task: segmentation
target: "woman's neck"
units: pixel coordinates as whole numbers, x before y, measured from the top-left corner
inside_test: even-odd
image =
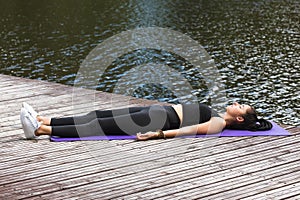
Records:
[[[222,114],[219,115],[225,120],[226,123],[226,126],[231,125],[235,120],[231,115],[226,112]]]

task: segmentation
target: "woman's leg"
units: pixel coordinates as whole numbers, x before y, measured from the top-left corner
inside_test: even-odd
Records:
[[[148,107],[128,107],[130,108],[126,108],[111,110],[98,110],[90,112],[88,114],[80,116],[69,117],[57,118],[48,118],[42,117],[38,118],[39,121],[43,121],[45,125],[56,126],[70,125],[81,124],[85,124],[90,122],[95,119],[102,118],[109,118],[123,115],[127,115],[132,113],[139,112]]]
[[[55,136],[64,137],[85,137],[89,136],[112,135],[136,135],[137,132],[145,132],[152,131],[158,129],[168,129],[169,125],[168,119],[163,117],[166,116],[166,112],[163,107],[159,106],[154,106],[152,107],[145,107],[142,109],[132,109],[129,111],[128,109],[124,110],[113,111],[110,115],[103,115],[96,119],[84,124],[53,126],[51,128],[51,135]],[[42,132],[43,126],[40,128],[42,129],[37,131],[37,135]],[[111,116],[113,117],[106,117]]]

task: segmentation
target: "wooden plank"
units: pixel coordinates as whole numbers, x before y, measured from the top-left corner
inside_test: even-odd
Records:
[[[285,175],[289,176],[289,174],[299,170],[299,166],[296,164],[285,163],[285,164],[247,174],[225,180],[221,180],[220,181],[218,177],[214,177],[217,179],[215,183],[204,185],[203,186],[171,195],[172,199],[177,199],[182,197],[194,199],[196,198],[203,199],[216,199],[221,198],[236,199],[240,199],[244,196],[240,195],[243,194],[245,196],[249,195],[248,192],[247,187],[252,188],[250,192],[257,191],[257,188],[264,184],[263,181],[272,181],[273,178],[280,177]],[[198,191],[201,190],[201,193]],[[204,180],[207,181],[207,179]]]
[[[121,147],[112,146],[110,143],[106,143],[108,144],[100,147],[101,148],[97,147],[96,148],[92,153],[97,155],[97,156],[104,157],[107,155],[113,154],[118,152],[122,149],[121,154],[124,150],[128,153],[127,158],[133,157],[137,157],[138,154],[144,153],[139,151],[143,148],[135,149],[131,149],[131,147],[126,147],[128,146],[124,145]],[[94,160],[94,158],[89,155],[91,152],[87,148],[86,152],[82,152],[82,148],[78,151],[73,152],[69,155],[64,152],[61,153],[61,155],[66,155],[68,159],[69,160],[74,159],[74,161],[78,161],[79,159],[82,155],[83,153],[83,158],[88,158],[85,156],[87,156],[91,157],[88,159]],[[46,163],[39,163],[44,165],[39,167],[42,169],[45,167],[57,167],[57,165],[61,164],[66,162],[66,159],[61,157],[59,153],[55,153],[56,158],[51,163],[47,163],[47,161],[44,162]],[[25,169],[17,167],[11,167],[10,170],[15,173],[19,173],[17,172],[23,173]],[[157,143],[154,145],[152,145],[148,148],[159,148],[159,146],[167,146],[166,143]],[[117,155],[113,155],[109,157],[111,162],[115,161],[119,162],[119,156]],[[180,154],[180,149],[178,149],[182,146],[185,150],[185,143],[181,144],[183,145],[178,145],[173,148],[177,148],[177,150]],[[102,154],[102,151],[105,148],[106,152]],[[58,163],[55,161],[59,161],[60,159],[62,163]],[[7,163],[9,164],[5,166],[10,166],[11,164],[12,163]],[[96,146],[91,146],[91,150],[92,149]],[[139,159],[133,158],[138,161],[139,163]],[[50,153],[49,157],[51,158],[52,156]],[[148,146],[144,146],[144,150],[146,147]],[[101,153],[99,156],[98,153],[99,152]],[[6,182],[9,179],[5,179]],[[190,151],[195,151],[194,149]],[[174,150],[173,154],[174,153],[176,155]],[[35,169],[39,169],[40,168],[35,168]],[[148,149],[145,150],[148,151]]]
[[[254,196],[251,196],[247,198],[243,198],[246,200],[261,199],[275,199],[279,197],[282,199],[287,198],[291,196],[299,196],[297,197],[299,200],[300,192],[299,190],[300,186],[300,181],[299,173],[298,173],[294,175],[296,176],[289,176],[287,180],[284,179],[282,180],[281,181],[279,177],[276,181],[278,182],[278,186],[282,186],[281,187],[274,189],[270,188],[263,193],[258,194]],[[289,184],[285,184],[284,181],[289,182]]]
[[[136,195],[142,196],[144,198],[157,198],[156,194],[157,195],[161,195],[161,192],[156,189],[160,188],[161,191],[164,191],[164,196],[168,190],[170,193],[179,192],[183,189],[186,190],[188,186],[193,188],[197,186],[201,188],[199,185],[200,184],[206,183],[213,172],[213,177],[218,177],[222,175],[223,178],[226,174],[226,179],[230,176],[230,178],[238,176],[245,173],[244,171],[246,165],[246,169],[251,168],[251,172],[257,170],[261,170],[267,167],[266,164],[270,164],[272,160],[272,151],[270,154],[265,156],[263,160],[259,161],[258,157],[254,157],[258,161],[249,164],[235,159],[231,159],[230,163],[227,162],[213,163],[207,166],[197,166],[197,165],[190,169],[186,169],[182,166],[180,170],[184,170],[181,174],[179,170],[176,173],[169,174],[163,177],[157,177],[151,178],[151,181],[148,180],[143,184],[139,181],[130,186],[126,181],[123,181],[127,184],[121,186],[123,190],[117,187],[116,188],[116,183],[111,187],[119,193],[115,194],[108,193],[111,190],[105,190],[102,184],[98,184],[98,188],[101,188],[101,191],[98,189],[98,193],[93,193],[102,198],[109,199],[125,196],[123,195],[127,194],[133,194],[126,197],[131,198]],[[293,155],[293,162],[295,158],[299,162],[299,159],[296,155],[298,152]],[[231,167],[224,167],[225,164],[230,164]],[[201,177],[200,181],[196,181],[200,175]],[[214,181],[215,181],[215,178],[210,178]],[[279,154],[274,154],[280,157]],[[105,197],[105,192],[107,193]]]
[[[146,177],[146,181],[147,181],[149,177]],[[116,165],[121,167],[123,166],[120,165]],[[99,189],[98,185],[96,188],[97,189]],[[184,177],[185,175],[186,174],[181,175]],[[219,155],[222,157],[222,156],[225,157],[223,155]],[[78,188],[76,189],[77,191],[78,194]],[[103,190],[103,185],[101,187]],[[236,157],[238,158],[238,154]],[[151,177],[154,175],[149,176]],[[186,165],[186,164],[187,163],[183,164]],[[116,178],[112,179],[115,180],[115,179]],[[126,180],[125,178],[124,182]],[[116,185],[112,186],[115,187],[115,186]],[[119,192],[121,191],[119,190],[118,190]],[[163,158],[166,159],[168,158]],[[125,189],[127,190],[126,187]],[[126,185],[128,185],[127,183]],[[214,163],[214,160],[213,161]],[[169,164],[170,166],[170,163]],[[177,175],[178,177],[178,174]],[[85,177],[86,179],[86,176]],[[122,179],[123,181],[123,178]],[[90,180],[91,182],[91,179]]]

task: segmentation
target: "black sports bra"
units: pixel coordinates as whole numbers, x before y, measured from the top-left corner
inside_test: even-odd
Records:
[[[182,104],[183,116],[183,121],[181,125],[181,127],[193,125],[203,123],[208,121],[213,117],[221,117],[217,112],[206,105],[204,104]]]

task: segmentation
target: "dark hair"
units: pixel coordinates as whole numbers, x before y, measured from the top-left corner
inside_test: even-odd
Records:
[[[268,130],[272,129],[273,125],[268,121],[262,118],[258,119],[256,110],[252,107],[251,108],[247,110],[245,114],[242,116],[244,119],[244,121],[240,123],[237,123],[239,122],[227,126],[226,128],[231,129],[241,130],[260,131]]]

